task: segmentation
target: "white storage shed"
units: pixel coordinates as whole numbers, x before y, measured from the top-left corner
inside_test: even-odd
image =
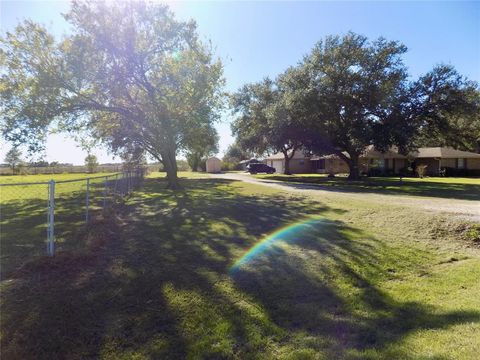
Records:
[[[209,173],[217,173],[221,171],[222,161],[219,159],[215,157],[211,157],[206,160],[206,172]]]

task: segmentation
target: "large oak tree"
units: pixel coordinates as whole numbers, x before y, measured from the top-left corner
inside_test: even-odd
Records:
[[[257,154],[282,152],[285,161],[284,174],[290,174],[290,161],[297,151],[302,151],[307,129],[303,125],[302,109],[295,101],[295,94],[301,84],[298,80],[297,69],[291,68],[281,75],[274,81],[266,79],[258,83],[248,84],[243,87],[232,96],[232,105],[236,117],[232,124],[233,133],[237,136],[238,143],[244,148]]]
[[[214,113],[221,103],[222,67],[220,61],[214,59],[208,47],[198,40],[195,23],[177,21],[165,5],[143,2],[92,2],[74,1],[70,10],[65,16],[71,27],[70,34],[58,42],[44,27],[27,20],[1,39],[1,69],[0,96],[2,101],[1,118],[3,135],[15,144],[28,144],[32,151],[41,146],[49,130],[53,128],[75,132],[85,129],[105,142],[116,152],[132,149],[141,149],[162,163],[166,171],[170,188],[178,187],[176,155],[189,147],[196,129],[209,128],[216,117],[206,115]]]
[[[350,171],[349,179],[357,179],[359,175],[359,157],[368,145],[375,145],[377,149],[383,151],[394,145],[398,146],[400,152],[405,153],[421,144],[422,139],[444,139],[443,144],[456,145],[467,142],[472,136],[455,125],[455,119],[461,119],[461,124],[469,124],[464,128],[478,128],[479,116],[479,106],[477,85],[460,76],[452,67],[439,65],[423,77],[411,82],[401,56],[407,51],[405,46],[395,41],[388,41],[382,38],[370,42],[366,37],[352,33],[342,36],[331,36],[318,43],[299,66],[309,78],[309,84],[303,94],[304,102],[310,110],[311,117],[304,124],[310,131],[309,149],[317,153],[335,153],[348,164]]]

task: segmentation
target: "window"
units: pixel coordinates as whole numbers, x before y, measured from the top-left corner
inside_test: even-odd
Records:
[[[317,162],[317,169],[322,170],[326,169],[325,168],[325,159],[319,159]]]
[[[463,158],[458,158],[457,161],[458,161],[457,164],[457,168],[460,169],[464,169],[465,167],[465,162]]]

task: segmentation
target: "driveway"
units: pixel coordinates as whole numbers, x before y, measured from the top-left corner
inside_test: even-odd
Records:
[[[465,200],[446,198],[423,197],[406,195],[400,195],[380,194],[372,192],[358,192],[344,191],[336,189],[327,189],[318,185],[294,183],[265,179],[260,179],[252,176],[246,173],[224,173],[220,174],[212,174],[212,176],[220,178],[240,181],[272,187],[284,191],[302,194],[306,196],[319,196],[324,197],[339,196],[358,199],[378,203],[387,203],[396,205],[413,207],[417,209],[422,208],[427,211],[441,213],[473,221],[480,222],[480,202],[471,200]]]

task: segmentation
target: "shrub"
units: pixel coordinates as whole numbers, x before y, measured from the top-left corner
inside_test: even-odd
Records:
[[[415,170],[419,178],[423,178],[425,176],[428,165],[422,164],[418,164],[420,165],[417,165]]]
[[[443,168],[446,177],[452,177],[473,176],[480,176],[480,169],[460,169],[448,167]]]

